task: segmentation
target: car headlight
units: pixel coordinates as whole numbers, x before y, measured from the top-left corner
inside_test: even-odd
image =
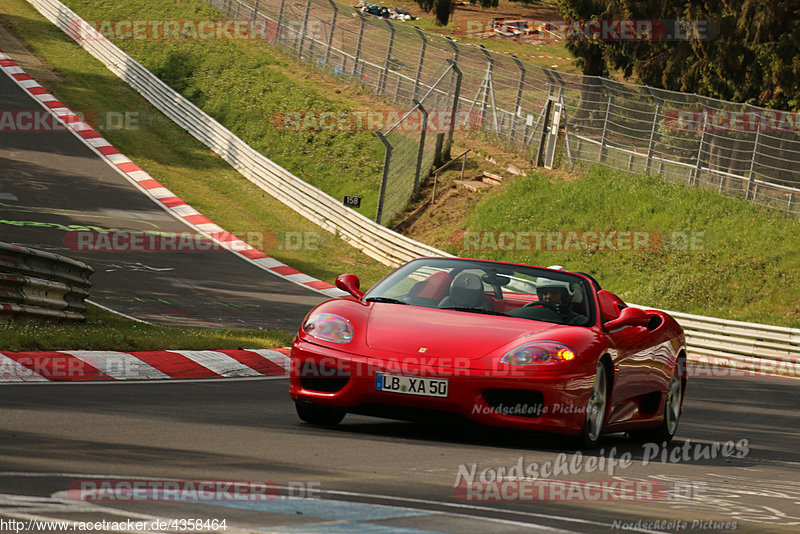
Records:
[[[517,365],[549,364],[554,363],[560,363],[573,360],[575,357],[575,352],[568,346],[562,343],[551,341],[536,341],[523,344],[505,353],[501,358],[502,363]]]
[[[309,316],[303,325],[303,329],[308,335],[321,340],[341,344],[349,343],[353,337],[353,328],[350,322],[345,318],[335,314],[327,313],[316,313]]]

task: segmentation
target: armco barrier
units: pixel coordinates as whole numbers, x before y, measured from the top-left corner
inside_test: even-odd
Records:
[[[47,18],[74,39],[88,52],[134,88],[154,106],[214,151],[249,180],[285,204],[321,227],[340,236],[345,241],[386,265],[394,266],[419,256],[448,254],[392,231],[343,206],[333,198],[290,173],[253,149],[219,123],[169,87],[100,34],[68,8],[56,0],[27,0]],[[692,359],[760,370],[769,369],[764,365],[800,365],[800,330],[718,319],[672,312],[674,316],[686,330],[688,348]]]
[[[750,371],[756,374],[779,374],[800,378],[800,329],[783,327],[694,315],[667,310],[663,310],[670,314],[684,329],[689,360],[714,368],[721,366],[733,367]],[[649,306],[631,305],[644,309],[651,309]]]
[[[12,318],[66,321],[81,321],[85,319],[84,313],[86,309],[85,299],[89,296],[88,288],[92,285],[89,279],[93,271],[91,267],[81,262],[52,253],[4,243],[0,243],[0,322],[4,322]]]

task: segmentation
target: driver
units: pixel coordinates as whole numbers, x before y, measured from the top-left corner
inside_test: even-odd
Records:
[[[555,280],[544,278],[538,278],[536,283],[539,300],[554,307],[560,316],[564,324],[577,325],[583,324],[587,321],[587,317],[578,313],[573,310],[571,305],[574,292],[570,286],[569,282]]]

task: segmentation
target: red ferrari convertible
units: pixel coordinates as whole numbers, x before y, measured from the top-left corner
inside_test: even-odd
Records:
[[[672,438],[676,432],[686,385],[684,335],[680,326],[665,312],[630,307],[587,275],[564,270],[482,260],[450,258],[420,258],[401,266],[364,294],[355,275],[341,275],[336,284],[350,295],[322,303],[307,314],[291,349],[290,392],[301,420],[318,425],[337,425],[348,412],[400,419],[456,417],[483,424],[573,435],[586,447],[595,446],[603,433],[627,432],[634,438],[661,442]]]

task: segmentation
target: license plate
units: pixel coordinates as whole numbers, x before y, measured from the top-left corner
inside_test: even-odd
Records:
[[[406,394],[434,397],[448,397],[448,380],[422,377],[410,377],[381,373],[377,373],[375,385],[376,390]]]

